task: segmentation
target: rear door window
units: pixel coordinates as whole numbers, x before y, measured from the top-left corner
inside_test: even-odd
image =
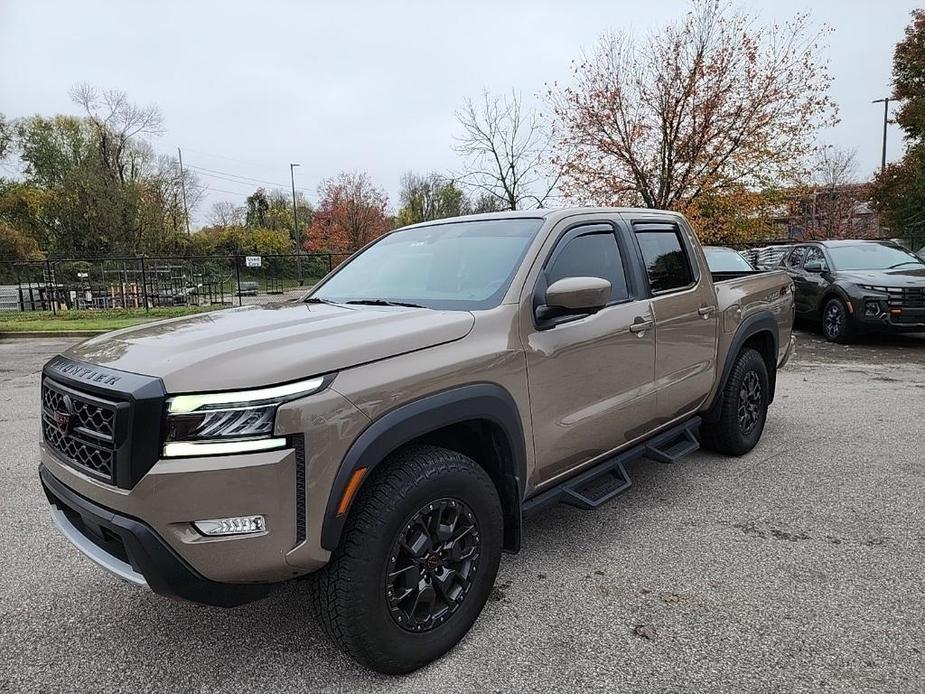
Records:
[[[796,247],[785,260],[786,266],[793,270],[799,270],[802,266],[806,251],[806,247]]]
[[[636,235],[648,276],[652,293],[660,293],[677,290],[691,286],[695,282],[692,267],[680,235],[680,231],[675,229],[653,230],[637,231]]]
[[[804,266],[812,262],[817,262],[821,264],[824,269],[827,265],[824,253],[819,247],[809,247],[805,253]]]

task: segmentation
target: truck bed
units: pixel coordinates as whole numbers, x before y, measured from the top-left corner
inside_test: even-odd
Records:
[[[751,277],[757,275],[765,274],[769,270],[747,270],[743,271],[733,271],[711,272],[711,276],[714,284],[744,277]]]

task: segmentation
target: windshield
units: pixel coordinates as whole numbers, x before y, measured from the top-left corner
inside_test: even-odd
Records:
[[[728,272],[753,271],[754,269],[744,257],[734,250],[729,248],[711,247],[704,247],[703,249],[711,272]]]
[[[882,270],[903,268],[925,267],[925,263],[912,253],[896,246],[873,243],[841,246],[830,246],[828,250],[836,270],[846,271],[851,270]]]
[[[543,223],[543,219],[502,219],[438,224],[400,230],[386,236],[340,268],[307,299],[339,303],[358,302],[413,304],[429,308],[468,310],[491,308],[499,303],[524,255],[530,242]]]

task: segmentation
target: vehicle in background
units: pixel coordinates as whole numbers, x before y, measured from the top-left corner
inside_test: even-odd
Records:
[[[762,270],[779,269],[780,262],[784,255],[786,255],[793,246],[789,244],[778,244],[748,249],[742,252],[743,256],[757,269]]]
[[[747,273],[714,280],[695,235],[682,215],[652,210],[579,208],[501,213],[446,219],[397,230],[373,242],[323,279],[302,302],[232,309],[148,324],[92,338],[45,364],[41,386],[41,480],[59,530],[91,559],[123,578],[164,595],[217,606],[234,606],[265,596],[274,584],[309,574],[312,616],[346,652],[370,667],[390,674],[410,671],[445,653],[469,630],[490,595],[503,550],[519,551],[523,516],[559,503],[594,509],[631,487],[625,464],[644,458],[670,464],[703,446],[737,457],[751,451],[762,435],[779,368],[792,354],[792,281],[783,272]]]
[[[925,260],[892,241],[826,240],[795,245],[781,261],[781,266],[793,278],[795,290],[795,309],[797,317],[821,323],[822,331],[827,340],[848,344],[856,334],[867,332],[925,332]]]
[[[255,296],[258,294],[259,286],[258,282],[254,281],[240,281],[238,295],[241,296]]]
[[[758,271],[743,254],[729,247],[715,246],[704,246],[703,249],[709,268],[714,279],[728,279],[749,274],[753,274]]]

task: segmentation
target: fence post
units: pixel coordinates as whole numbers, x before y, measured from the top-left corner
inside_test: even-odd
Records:
[[[25,305],[23,295],[21,275],[20,268],[18,265],[14,265],[16,273],[20,311],[25,313]]]
[[[53,314],[56,315],[56,308],[54,298],[55,289],[52,274],[52,270],[50,261],[46,259],[45,263],[46,287],[46,299],[49,301]]]
[[[238,299],[238,303],[239,307],[242,306],[242,300],[240,282],[240,273],[239,252],[236,251],[234,256],[235,268],[236,281],[237,287],[236,291]]]
[[[144,305],[146,313],[149,313],[148,299],[147,282],[146,271],[145,258],[143,254],[140,259],[142,278],[142,288]]]

